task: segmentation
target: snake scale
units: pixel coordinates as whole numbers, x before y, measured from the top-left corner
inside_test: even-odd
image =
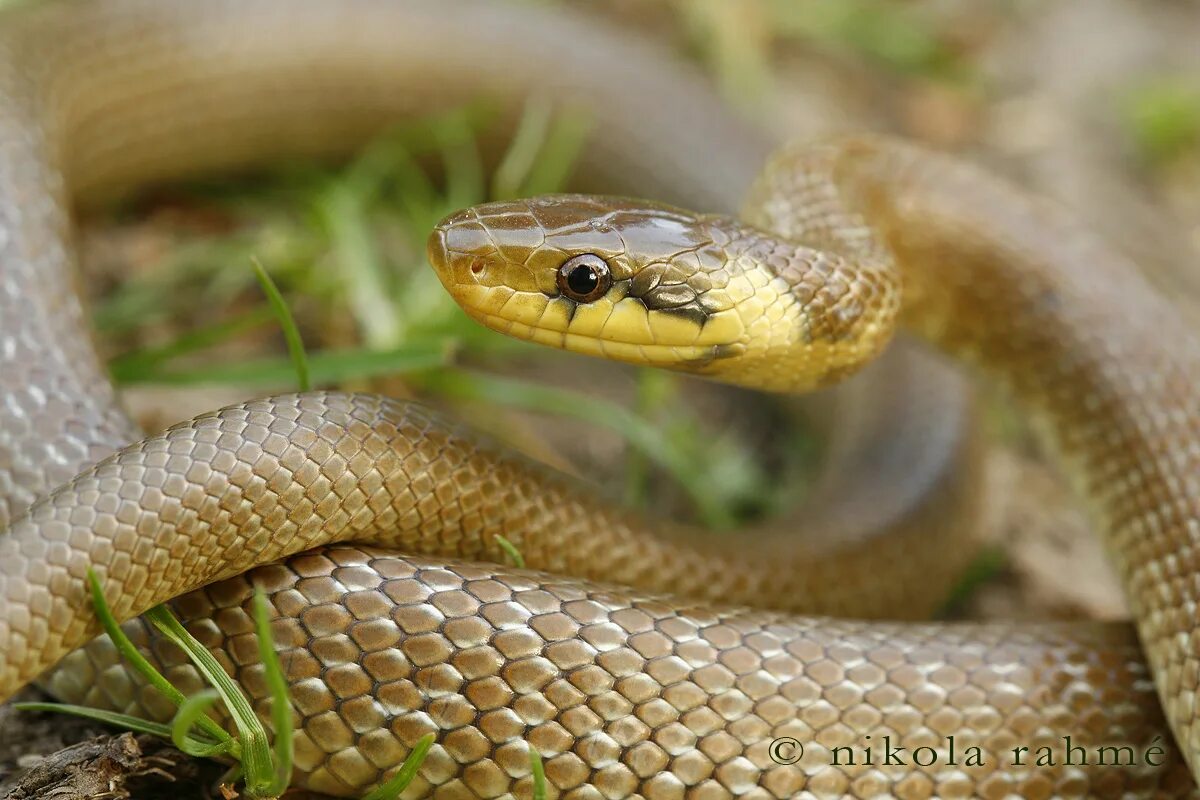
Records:
[[[598,495],[412,403],[362,394],[314,393],[248,401],[145,438],[124,415],[92,345],[72,276],[71,210],[152,183],[290,157],[342,155],[397,119],[488,95],[497,102],[496,143],[529,93],[586,104],[596,121],[577,176],[579,186],[732,213],[770,146],[730,117],[692,75],[637,39],[564,11],[481,3],[273,0],[80,0],[29,4],[0,19],[0,527],[0,698],[37,678],[61,699],[162,716],[164,703],[124,671],[93,621],[82,577],[92,565],[122,620],[167,599],[267,713],[247,607],[252,585],[267,592],[294,705],[297,786],[353,797],[388,776],[425,732],[438,738],[409,795],[442,798],[528,796],[530,745],[542,752],[551,794],[571,798],[1158,796],[1191,795],[1200,731],[1196,723],[1200,422],[1200,346],[1177,312],[1121,256],[1059,213],[973,168],[901,143],[864,136],[778,150],[751,189],[742,221],[645,202],[569,196],[486,206],[446,218],[430,240],[430,260],[464,309],[493,328],[559,346],[680,368],[771,389],[810,388],[849,373],[885,347],[896,322],[1004,382],[1040,421],[1105,535],[1127,589],[1138,626],[898,623],[796,616],[796,612],[915,617],[929,611],[940,579],[963,562],[950,532],[973,517],[971,411],[958,379],[914,347],[890,347],[875,380],[898,364],[916,370],[860,405],[868,433],[846,450],[859,474],[829,487],[830,511],[807,514],[814,536],[764,529],[724,542],[619,511]],[[186,691],[195,674],[135,620],[126,626]],[[517,541],[534,572],[496,567],[495,534]],[[1099,746],[1129,745],[1135,764],[1096,763]],[[872,550],[821,549],[839,530]],[[776,742],[803,744],[803,758],[788,764]],[[1064,737],[1092,754],[1066,764]],[[1056,752],[1054,765],[1034,764],[1039,745]]]

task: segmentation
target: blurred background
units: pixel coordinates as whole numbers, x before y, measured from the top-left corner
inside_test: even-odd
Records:
[[[413,121],[373,142],[346,165],[290,164],[255,179],[172,187],[85,219],[82,242],[98,335],[132,407],[149,430],[252,395],[295,386],[277,326],[247,265],[255,258],[275,277],[300,324],[318,385],[419,396],[447,405],[538,457],[598,481],[629,502],[722,528],[780,510],[800,497],[816,446],[793,417],[765,400],[741,424],[725,425],[731,406],[752,402],[722,389],[683,390],[686,379],[553,353],[494,336],[463,317],[424,264],[424,236],[442,214],[479,201],[561,189],[570,176],[573,157],[588,130],[587,118],[558,112],[532,99],[504,160],[488,175],[472,139],[481,107]],[[1138,260],[1156,281],[1189,305],[1200,296],[1196,253],[1200,228],[1200,6],[1183,0],[1076,0],[1050,4],[1009,0],[805,0],[597,0],[573,5],[654,38],[700,66],[737,111],[784,137],[863,129],[894,132],[971,156],[1074,209]],[[946,606],[953,616],[1122,617],[1124,606],[1099,546],[1022,425],[1000,398],[989,404],[988,422],[1000,441],[989,459],[988,553]]]
[[[478,107],[409,123],[369,145],[346,165],[289,164],[264,177],[169,188],[84,220],[82,243],[98,333],[131,405],[149,430],[255,394],[295,387],[277,326],[247,265],[256,258],[274,275],[301,326],[317,384],[417,396],[458,407],[459,413],[544,460],[594,479],[631,504],[721,527],[779,511],[800,496],[817,448],[800,423],[769,401],[753,401],[710,385],[684,390],[686,379],[553,353],[491,335],[462,316],[424,264],[424,236],[442,214],[482,200],[558,190],[564,186],[589,122],[533,101],[503,161],[488,175],[473,142],[473,129],[486,112]],[[572,5],[652,37],[701,67],[737,111],[784,137],[867,129],[899,133],[973,158],[1072,208],[1138,260],[1155,281],[1190,306],[1200,295],[1196,253],[1200,234],[1200,6],[1183,0],[1068,0],[1051,4],[1005,0],[805,0],[596,0]],[[975,617],[1122,617],[1123,603],[1095,537],[1019,421],[1000,397],[989,404],[988,424],[999,435],[989,459],[989,547],[977,570],[947,602],[947,614]],[[728,425],[730,408],[757,408]]]

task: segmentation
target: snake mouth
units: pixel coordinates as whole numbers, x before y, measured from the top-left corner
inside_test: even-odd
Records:
[[[650,342],[639,343],[534,325],[471,308],[464,308],[469,316],[490,329],[514,338],[589,356],[638,365],[702,372],[704,366],[718,360],[739,355],[745,348],[739,344],[687,345],[665,344]]]
[[[494,283],[494,274],[504,268],[488,263],[480,266],[471,256],[451,257],[440,264],[439,276],[451,296],[472,318],[497,332],[550,346],[629,361],[645,359],[660,366],[710,359],[714,349],[732,354],[745,337],[745,324],[734,307],[696,319],[696,315],[676,313],[676,309],[649,309],[642,298],[627,295],[623,286],[615,286],[611,292],[591,303],[580,303],[557,292],[518,288],[511,282]]]

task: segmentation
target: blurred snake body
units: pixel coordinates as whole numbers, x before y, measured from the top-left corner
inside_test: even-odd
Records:
[[[543,754],[551,795],[576,798],[1167,796],[1192,794],[1200,731],[1196,724],[1200,423],[1200,346],[1177,312],[1145,284],[1132,264],[1061,214],[980,171],[902,143],[863,136],[777,150],[732,119],[693,76],[636,39],[569,14],[487,3],[81,0],[28,5],[0,16],[0,534],[0,699],[35,679],[62,699],[162,717],[171,710],[120,665],[91,615],[83,574],[92,566],[121,620],[168,600],[267,714],[268,702],[246,609],[253,585],[267,592],[294,706],[297,786],[354,797],[389,777],[424,733],[438,739],[409,794],[442,798],[529,796],[529,747]],[[342,155],[398,119],[488,96],[501,109],[492,136],[501,142],[514,109],[532,92],[587,107],[595,122],[577,182],[606,196],[557,196],[483,206],[447,217],[430,238],[429,255],[445,286],[472,316],[501,331],[568,349],[681,369],[772,391],[818,388],[851,374],[887,347],[897,323],[1005,382],[1043,425],[1104,534],[1127,588],[1137,625],[913,624],[796,616],[797,612],[895,618],[927,615],[969,554],[952,534],[977,512],[969,405],[958,378],[916,347],[896,345],[835,401],[860,431],[831,449],[849,477],[831,477],[801,514],[806,534],[766,527],[726,540],[626,514],[583,488],[414,404],[363,394],[315,393],[247,401],[144,438],[122,411],[92,345],[72,276],[71,210],[151,183],[293,157]],[[187,691],[196,675],[136,621],[126,627]],[[497,567],[496,534],[514,540],[535,572]]]

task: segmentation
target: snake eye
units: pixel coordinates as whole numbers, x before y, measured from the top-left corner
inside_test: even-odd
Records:
[[[586,253],[572,257],[561,265],[557,273],[557,286],[560,293],[577,302],[589,303],[604,295],[612,285],[611,273],[607,263],[600,257],[594,254]]]

